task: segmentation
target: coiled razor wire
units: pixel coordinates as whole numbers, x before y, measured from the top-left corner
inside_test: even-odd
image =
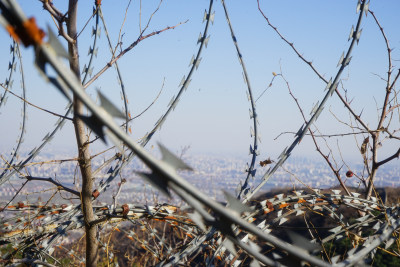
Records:
[[[177,95],[171,99],[166,112],[156,123],[152,131],[145,136],[141,143],[144,147],[148,143],[155,132],[161,127],[168,115],[174,110],[178,103],[183,92],[186,91],[191,81],[191,77],[194,71],[197,70],[201,61],[201,53],[204,46],[207,47],[210,36],[207,36],[209,24],[214,22],[214,14],[212,14],[212,5],[213,1],[210,1],[208,14],[206,10],[202,22],[206,22],[204,31],[198,38],[197,43],[200,44],[197,54],[191,58],[189,66],[191,67],[186,77],[184,76],[180,84],[180,89]],[[104,17],[102,16],[100,4],[94,10],[96,13],[96,24],[92,31],[93,40],[93,44],[89,49],[90,58],[88,65],[85,64],[82,71],[85,75],[81,84],[85,84],[86,79],[93,74],[92,60],[94,56],[97,56],[98,49],[96,46],[97,37],[100,37],[99,14],[101,16],[104,28],[106,28]],[[134,153],[130,153],[130,155],[125,158],[115,157],[109,160],[110,164],[115,159],[120,160],[113,169],[112,166],[109,171],[110,175],[106,181],[101,183],[97,189],[99,193],[106,189],[109,185],[120,172],[125,165],[134,157]],[[33,149],[29,154],[30,156],[24,162],[20,163],[14,168],[13,172],[3,179],[3,183],[37,155],[47,142],[49,142],[61,125],[62,128],[65,118],[60,118],[54,131],[46,135],[44,139],[44,143],[38,148]],[[117,67],[118,79],[120,82],[122,93],[124,96],[124,102],[127,102],[121,75]],[[58,81],[52,80],[52,82],[57,82],[57,86],[66,97],[70,99],[67,90],[61,89],[64,87]],[[76,206],[70,216],[77,216],[80,212],[80,206]],[[64,233],[71,226],[68,224],[64,224],[62,232]],[[54,236],[49,244],[49,248],[58,239]],[[67,114],[71,111],[72,105],[69,104]],[[108,33],[106,30],[106,35],[109,41],[110,40]],[[110,41],[109,42],[110,49],[112,49]],[[128,111],[126,107],[124,111]]]
[[[42,142],[39,146],[34,148],[28,153],[28,157],[24,160],[17,163],[12,166],[7,166],[8,172],[4,171],[0,176],[0,185],[4,184],[7,181],[14,175],[18,172],[23,169],[25,165],[35,159],[42,149],[49,143],[50,143],[58,131],[62,129],[66,122],[67,115],[71,112],[73,103],[69,102],[66,107],[66,111],[63,117],[60,118],[56,121],[54,130],[49,132],[43,137]],[[86,63],[83,71],[85,75],[83,79],[83,83],[89,75],[90,76],[93,70],[92,63],[94,56],[97,56],[97,50],[91,49],[89,47],[90,56],[87,68]],[[98,12],[96,11],[96,22],[95,26],[92,31],[97,34],[92,34],[94,35],[92,48],[96,47],[97,38],[100,34],[100,30],[98,27]],[[22,126],[25,130],[25,120],[26,104],[24,101],[24,106],[23,111],[24,117]],[[25,100],[25,85],[24,80],[22,80],[23,89]],[[14,56],[15,45],[15,40],[11,48]],[[21,74],[23,75],[22,68],[22,61],[20,65]],[[15,63],[12,64],[14,71],[15,69]],[[70,96],[64,95],[70,100],[71,100]],[[64,94],[64,90],[60,92]],[[23,142],[19,142],[18,146]],[[22,60],[19,55],[20,61]],[[14,57],[13,55],[13,63],[14,61]],[[21,137],[20,140],[24,140]],[[12,163],[10,161],[8,165]]]
[[[268,257],[260,253],[260,247],[249,240],[239,239],[236,233],[238,229],[251,235],[260,241],[268,243],[276,249],[288,254],[292,260],[288,263],[303,261],[315,266],[333,266],[331,264],[313,256],[314,247],[311,242],[301,239],[301,248],[298,237],[292,237],[292,244],[282,240],[254,225],[245,217],[241,217],[247,212],[251,212],[252,208],[242,203],[235,197],[225,193],[226,198],[229,204],[228,208],[216,202],[197,190],[177,174],[177,169],[192,169],[161,145],[162,160],[158,160],[133,141],[113,120],[111,114],[115,115],[116,108],[99,91],[99,95],[102,105],[98,105],[85,93],[80,82],[75,77],[60,61],[59,57],[64,55],[56,39],[51,39],[47,45],[35,40],[31,45],[35,45],[36,55],[36,63],[41,71],[46,75],[44,65],[50,65],[58,77],[49,77],[49,81],[53,83],[60,90],[67,92],[72,91],[86,106],[92,113],[90,117],[83,118],[89,127],[101,134],[108,137],[115,143],[122,142],[134,152],[150,169],[151,173],[139,173],[144,179],[149,181],[164,193],[169,195],[169,190],[173,191],[190,205],[196,211],[190,218],[205,232],[210,225],[224,236],[229,238],[222,241],[223,245],[232,255],[236,255],[235,245],[240,247],[255,259],[251,263],[258,266],[258,261],[268,265],[281,265],[279,256]],[[364,248],[356,247],[348,252],[348,257],[339,262],[334,262],[335,266],[350,266],[357,263],[382,243],[388,241],[389,245],[393,234],[400,225],[399,210],[398,206],[383,210],[385,222],[371,238],[366,241]],[[305,127],[301,127],[295,140],[290,147],[283,151],[278,162],[273,169],[265,174],[263,184],[289,156],[291,152],[301,139],[309,128],[311,123],[317,119],[322,110],[324,105],[336,87],[341,73],[351,60],[350,55],[355,42],[359,40],[360,34],[359,28],[363,14],[368,5],[364,2],[358,2],[361,11],[351,44],[346,54],[340,61],[341,67],[332,83],[327,87],[328,92]],[[14,27],[20,29],[22,24],[26,19],[14,0],[1,0],[0,7],[2,11],[1,18],[3,26]],[[313,197],[324,199],[323,195],[314,191]],[[327,207],[326,210],[332,213],[334,217],[341,217],[334,213],[332,207]],[[246,196],[247,203],[258,187]],[[356,202],[348,200],[352,206],[356,206],[361,200],[356,199]],[[282,222],[283,214],[278,212],[279,222]],[[368,217],[362,217],[360,222],[366,223]],[[281,203],[279,207],[285,208],[287,203]],[[312,203],[319,200],[313,198]],[[22,34],[29,34],[22,30]],[[208,208],[212,213],[207,212]],[[330,205],[330,201],[325,201]]]
[[[118,64],[118,62],[115,62],[115,66],[117,73],[117,77],[121,90],[122,99],[124,104],[125,122],[125,128],[128,132],[130,119],[129,116],[130,113],[128,107],[128,100],[127,95],[125,91],[125,87],[120,70]],[[109,46],[110,51],[113,55],[113,46],[109,35],[108,32],[103,14],[101,5],[98,5],[98,12],[102,21],[102,22]],[[97,49],[99,48],[97,48],[92,52],[94,53],[95,51],[97,55]],[[91,51],[90,49],[89,52]]]
[[[251,106],[249,110],[250,118],[253,122],[253,127],[250,128],[250,135],[253,139],[253,147],[251,144],[249,150],[249,154],[252,155],[250,166],[247,164],[246,170],[247,176],[242,185],[238,184],[238,195],[239,199],[242,195],[246,195],[250,189],[249,179],[254,177],[256,173],[255,165],[256,161],[256,157],[259,155],[258,144],[259,140],[261,143],[260,137],[258,131],[258,119],[256,109],[256,107],[250,82],[246,67],[244,62],[242,53],[240,51],[236,36],[234,33],[230,20],[227,8],[224,0],[221,1],[223,6],[227,23],[229,27],[231,34],[232,40],[235,46],[237,53],[238,59],[243,71],[243,78],[247,88],[246,94]]]
[[[339,69],[333,81],[331,79],[328,83],[325,89],[327,92],[320,104],[316,104],[311,112],[312,116],[306,125],[302,125],[296,134],[296,138],[292,144],[284,149],[278,158],[280,160],[263,175],[261,183],[251,190],[247,190],[246,194],[243,197],[243,203],[248,202],[262,187],[270,178],[283,164],[290,156],[296,145],[300,143],[302,139],[311,126],[318,118],[323,109],[326,102],[333,94],[337,87],[340,80],[340,77],[345,67],[350,63],[352,50],[356,42],[358,44],[361,34],[360,27],[364,12],[366,14],[368,11],[369,2],[357,2],[357,12],[361,11],[359,15],[356,27],[352,27],[349,39],[351,42],[347,51],[343,53],[338,63]],[[229,26],[230,25],[232,37],[235,44],[237,46],[237,41],[230,24],[229,18],[224,1],[222,1]],[[211,231],[207,237],[204,236],[192,242],[199,241],[200,244],[212,236],[214,231]],[[183,258],[186,253],[180,252],[175,259],[179,258]],[[242,63],[240,51],[237,50],[240,62]],[[193,252],[193,248],[189,247],[188,248],[189,253]],[[240,193],[244,190],[244,185],[242,185]],[[196,251],[199,244],[194,246]],[[254,157],[258,153],[253,153]],[[245,79],[247,83],[249,79]],[[245,169],[250,171],[250,168]],[[242,65],[245,71],[243,63]],[[255,143],[257,140],[255,137]],[[253,114],[254,116],[254,109]]]
[[[16,50],[16,46],[17,44],[15,40],[13,40],[13,42],[10,46],[11,59],[8,64],[8,68],[9,72],[8,77],[7,77],[5,82],[4,85],[6,89],[11,89],[13,85],[13,75],[16,70],[17,63],[16,61],[16,57],[19,57],[20,59],[20,55],[17,54]],[[7,98],[7,95],[8,91],[6,90],[0,97],[0,107],[4,106],[6,104],[8,96]]]
[[[254,211],[247,213],[245,217],[246,221],[253,222],[262,231],[269,234],[277,227],[281,227],[293,217],[303,216],[307,211],[332,219],[337,225],[329,229],[330,234],[319,242],[323,244],[333,240],[340,240],[346,236],[357,235],[363,241],[356,245],[356,249],[348,253],[348,258],[367,256],[366,250],[373,251],[370,244],[375,244],[377,239],[381,239],[386,249],[392,244],[396,237],[390,234],[398,228],[399,212],[399,207],[388,207],[381,204],[377,198],[367,200],[360,198],[360,194],[353,192],[351,196],[342,195],[340,190],[332,190],[332,193],[306,193],[302,191],[295,191],[291,194],[280,194],[268,199],[258,202],[254,202]],[[67,233],[61,229],[69,212],[74,210],[74,205],[69,204],[46,206],[19,202],[5,208],[9,212],[24,212],[26,216],[14,216],[2,221],[3,228],[0,242],[11,243],[15,246],[28,246],[33,238],[37,241],[42,240],[43,245],[47,245],[50,236],[61,232],[64,237]],[[151,206],[125,204],[117,207],[107,206],[94,206],[94,212],[100,219],[95,224],[101,224],[105,222],[117,222],[121,220],[136,220],[143,218],[168,221],[169,223],[179,221],[187,224],[179,226],[187,236],[199,234],[200,229],[193,228],[193,219],[180,216],[176,207],[166,204]],[[221,242],[221,237],[218,233],[215,244],[211,243],[212,248],[216,244],[223,244],[215,255],[230,263],[236,256],[236,252],[231,252],[229,244]],[[340,205],[370,213],[353,221],[346,221],[339,209]],[[242,231],[238,239],[234,239],[235,244],[244,244],[255,247],[260,246],[254,236]],[[71,219],[74,223],[69,226],[68,230],[78,229],[84,226],[83,216],[79,215]],[[129,231],[127,237],[143,243],[147,250],[154,253],[155,249],[143,240],[134,239],[136,233]],[[301,240],[303,244],[296,244],[304,247],[308,245],[312,248],[318,248],[317,240]],[[152,229],[154,238],[161,239]],[[273,216],[268,219],[262,217],[267,214]],[[338,257],[332,257],[332,262],[336,261]],[[255,251],[249,251],[250,256]],[[355,251],[360,251],[359,254],[354,254]],[[239,264],[239,260],[234,264]]]
[[[5,105],[7,99],[6,96],[7,90],[11,90],[13,83],[13,79],[12,81],[13,74],[16,70],[17,65],[16,58],[17,56],[20,63],[19,70],[20,70],[21,78],[22,98],[25,100],[26,98],[26,90],[24,77],[23,66],[18,43],[13,40],[13,44],[10,46],[10,50],[12,53],[12,59],[9,63],[9,69],[10,73],[8,78],[5,83],[5,88],[7,89],[2,96],[0,100],[0,108],[2,104]],[[0,180],[10,169],[10,165],[14,163],[19,157],[18,153],[24,140],[24,136],[26,132],[27,113],[26,112],[27,103],[23,100],[21,112],[22,120],[20,127],[20,133],[16,142],[16,147],[12,149],[11,155],[10,159],[5,162],[3,166],[4,166],[4,170],[0,175]]]
[[[204,32],[200,34],[196,44],[201,44],[200,45],[196,54],[192,56],[189,65],[190,69],[187,75],[184,75],[179,85],[179,90],[175,97],[173,96],[168,105],[167,110],[156,122],[152,130],[146,133],[140,143],[143,147],[146,146],[156,132],[157,130],[161,129],[162,125],[166,120],[169,114],[173,112],[178,104],[182,95],[187,89],[191,81],[192,74],[197,70],[202,59],[201,54],[203,50],[203,46],[207,48],[210,36],[208,35],[208,31],[210,23],[213,24],[214,20],[215,13],[212,13],[213,4],[213,0],[210,0],[208,11],[205,11],[203,19],[203,23],[205,22]],[[130,154],[126,156],[115,164],[115,166],[110,168],[108,172],[110,173],[108,177],[105,181],[100,183],[96,190],[100,193],[103,192],[110,184],[119,174],[126,165],[135,157],[135,153],[131,152]],[[122,89],[122,79],[118,76]],[[105,19],[102,17],[103,23]],[[107,30],[106,35],[108,36]]]
[[[283,164],[290,156],[295,147],[299,144],[313,123],[316,121],[323,110],[328,100],[334,93],[340,81],[341,74],[345,68],[349,65],[352,58],[351,54],[355,44],[359,42],[362,30],[360,28],[364,13],[367,14],[369,6],[369,1],[358,1],[357,6],[357,12],[360,12],[357,22],[356,27],[352,26],[349,38],[350,44],[346,52],[343,52],[338,64],[340,67],[333,80],[331,78],[324,90],[326,93],[320,104],[316,104],[311,112],[312,116],[306,124],[301,125],[295,136],[295,139],[290,146],[287,147],[283,150],[278,158],[279,160],[273,167],[266,171],[262,178],[262,182],[255,188],[247,193],[244,198],[244,203],[251,199]]]

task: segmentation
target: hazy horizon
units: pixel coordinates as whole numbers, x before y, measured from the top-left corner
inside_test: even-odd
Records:
[[[240,154],[247,155],[251,144],[249,108],[241,69],[220,2],[215,2],[215,22],[209,29],[210,40],[202,55],[202,60],[178,106],[155,135],[148,149],[160,142],[175,152],[188,145],[196,153]],[[170,100],[177,92],[181,77],[188,74],[188,65],[192,56],[198,50],[197,37],[204,28],[203,20],[204,10],[208,8],[208,1],[169,1],[163,3],[151,22],[147,33],[189,20],[173,30],[168,30],[145,40],[118,61],[126,87],[132,116],[139,114],[153,101],[164,84],[162,93],[153,106],[142,116],[132,123],[132,139],[138,140],[151,130],[154,124],[165,111]],[[299,100],[308,120],[311,108],[323,97],[325,85],[312,71],[268,25],[257,9],[257,2],[232,2],[227,4],[234,30],[249,74],[254,95],[257,99],[267,87],[275,73],[282,73],[289,83],[292,91]],[[328,79],[336,73],[338,60],[349,44],[347,40],[350,29],[356,22],[356,1],[337,1],[331,2],[311,1],[305,2],[282,1],[278,4],[261,3],[262,9],[284,36],[294,43],[297,49]],[[342,82],[354,109],[371,125],[376,125],[377,109],[375,101],[381,101],[386,84],[376,75],[384,76],[387,70],[387,58],[383,39],[372,17],[368,15],[362,24],[363,31],[360,42],[354,49],[352,62],[342,77]],[[284,134],[274,141],[283,132],[297,132],[303,121],[294,101],[290,96],[284,80],[277,75],[273,84],[257,102],[257,112],[259,119],[259,132],[262,142],[259,146],[260,158],[276,158],[293,140],[294,134]],[[21,47],[27,88],[27,99],[38,106],[63,114],[67,101],[55,88],[45,83],[33,65],[33,50]],[[393,58],[400,58],[398,49],[400,42],[396,22],[400,1],[372,1],[370,7],[383,25],[394,50]],[[30,150],[39,145],[42,139],[58,119],[44,112],[28,106],[27,134],[22,149]],[[2,124],[10,126],[1,130],[2,150],[11,151],[19,130],[21,100],[9,95],[8,103],[0,108]],[[323,134],[348,133],[352,130],[337,120],[348,120],[349,115],[335,94],[330,100],[316,124]],[[97,87],[118,106],[122,106],[115,70],[111,68],[87,90],[95,99]],[[127,0],[116,6],[104,0],[103,10],[110,35],[115,43],[124,19]],[[137,38],[139,30],[139,8],[136,2],[132,2],[123,29],[122,48],[126,47]],[[347,159],[362,160],[353,136],[339,138],[338,145],[335,137],[327,140],[335,151],[335,155]],[[56,28],[47,12],[42,9],[40,2],[22,2],[21,6],[28,16],[34,15],[40,27],[45,28],[47,23],[56,33]],[[54,149],[68,149],[76,146],[73,127],[68,121],[62,131],[58,133],[50,145]],[[94,74],[111,58],[102,25],[102,33],[98,43],[99,51],[94,63]],[[82,33],[80,43],[81,69],[87,62],[87,52],[92,43],[91,30],[95,21],[91,20]],[[306,136],[292,155],[318,156],[310,137]],[[79,2],[82,7],[79,14],[78,28],[82,29],[92,11],[91,4]],[[142,28],[159,2],[145,2],[142,8]],[[3,60],[10,57],[9,42],[3,42],[1,51]],[[381,152],[382,158],[394,152],[390,143],[385,143]],[[20,95],[18,70],[14,75],[14,92]],[[7,66],[5,61],[0,73],[6,76]],[[4,29],[1,33],[5,40],[10,39]],[[100,150],[104,145],[95,145],[94,149]],[[320,145],[325,149],[324,142],[320,138]]]

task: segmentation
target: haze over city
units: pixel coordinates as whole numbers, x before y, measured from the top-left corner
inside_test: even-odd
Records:
[[[0,36],[0,74],[5,80],[0,86],[0,264],[7,266],[25,265],[68,266],[294,266],[399,266],[400,193],[400,111],[399,96],[400,68],[399,1],[340,0],[330,1],[268,1],[158,0],[152,1],[0,0]]]

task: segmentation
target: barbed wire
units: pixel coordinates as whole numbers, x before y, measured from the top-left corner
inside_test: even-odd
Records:
[[[9,69],[10,73],[8,78],[5,83],[5,88],[4,86],[5,91],[0,100],[0,108],[3,104],[5,105],[7,99],[6,94],[12,88],[13,82],[12,78],[17,66],[16,58],[18,58],[20,64],[19,67],[21,78],[22,99],[26,99],[26,91],[22,60],[18,44],[14,39],[12,45],[10,46],[10,50],[12,53],[12,59],[9,63]],[[4,162],[3,166],[7,166],[0,175],[0,182],[2,178],[6,173],[10,170],[7,165],[11,164],[19,158],[19,151],[24,140],[24,136],[26,132],[27,116],[27,102],[23,101],[21,113],[22,120],[20,126],[20,133],[16,142],[16,147],[12,149],[10,159]]]
[[[349,65],[352,58],[351,53],[356,43],[358,44],[361,36],[362,29],[360,29],[363,16],[364,13],[367,14],[369,6],[369,2],[363,1],[357,3],[357,14],[359,11],[359,16],[357,22],[356,27],[352,26],[348,41],[352,40],[346,52],[343,52],[337,66],[340,67],[336,74],[334,79],[331,78],[324,90],[326,93],[324,97],[321,101],[316,103],[311,112],[311,117],[306,124],[303,123],[295,135],[295,139],[290,146],[287,146],[281,153],[278,158],[279,159],[276,164],[272,167],[263,175],[262,180],[257,186],[244,197],[245,202],[252,198],[279,168],[290,156],[295,147],[299,144],[313,123],[316,121],[323,110],[328,100],[336,90],[340,80],[341,75],[344,69]]]
[[[250,129],[250,135],[253,139],[253,147],[251,144],[249,150],[249,154],[252,155],[250,165],[247,164],[245,171],[247,175],[242,185],[239,184],[237,190],[237,194],[239,198],[247,194],[250,189],[250,177],[254,179],[256,172],[255,165],[256,161],[256,157],[260,154],[258,147],[258,142],[261,142],[260,136],[258,132],[258,118],[256,110],[256,106],[248,74],[245,65],[242,53],[240,51],[236,36],[233,30],[232,24],[231,24],[228,11],[224,0],[221,1],[225,14],[226,20],[230,30],[231,34],[232,40],[235,46],[239,62],[242,68],[243,72],[243,78],[247,88],[246,94],[247,98],[250,103],[249,116],[250,114],[250,120],[253,120],[253,125]]]
[[[113,117],[127,118],[100,91],[98,95],[102,104],[98,105],[85,92],[82,84],[62,62],[59,57],[69,57],[49,28],[49,42],[45,44],[38,36],[39,30],[35,30],[36,24],[28,29],[24,25],[29,21],[14,0],[0,0],[0,20],[7,29],[13,29],[14,38],[22,40],[25,45],[35,47],[36,63],[43,75],[67,97],[72,93],[83,102],[90,112],[90,116],[81,116],[88,127],[104,140],[106,136],[117,146],[121,141],[131,152],[126,159],[135,155],[149,168],[150,172],[137,172],[139,176],[153,185],[168,197],[173,191],[191,207],[191,213],[187,216],[173,216],[177,208],[167,204],[151,207],[131,204],[117,205],[101,205],[93,207],[97,219],[88,223],[93,225],[118,222],[122,220],[135,221],[142,218],[179,222],[182,231],[192,239],[184,249],[175,254],[171,251],[165,252],[166,244],[162,237],[151,227],[144,226],[151,239],[145,240],[138,238],[147,251],[161,260],[161,256],[167,257],[159,265],[171,266],[189,258],[190,254],[204,249],[204,242],[208,241],[208,246],[217,253],[206,260],[209,265],[217,257],[229,264],[239,267],[248,256],[251,266],[268,265],[297,265],[302,261],[314,266],[353,266],[384,245],[387,250],[398,237],[400,224],[400,210],[398,206],[386,207],[375,198],[365,199],[361,198],[359,193],[353,192],[349,195],[342,195],[340,191],[332,190],[333,194],[325,193],[315,188],[309,194],[299,190],[287,195],[280,194],[258,203],[251,202],[252,197],[287,159],[309,129],[311,124],[317,120],[327,101],[336,90],[342,71],[350,63],[353,46],[359,42],[361,32],[360,26],[364,13],[368,12],[368,1],[358,1],[357,12],[360,12],[356,26],[351,32],[351,44],[338,63],[340,67],[332,82],[328,82],[327,92],[321,102],[313,107],[311,119],[298,130],[295,141],[282,152],[277,163],[263,175],[262,182],[254,189],[246,193],[242,201],[226,192],[227,205],[223,205],[199,191],[178,174],[176,170],[193,170],[189,166],[163,146],[159,145],[162,156],[161,161],[146,151],[143,147],[161,126],[168,114],[174,110],[183,91],[187,89],[192,74],[201,61],[200,55],[203,45],[208,45],[207,28],[214,18],[211,0],[209,10],[205,12],[204,21],[207,21],[204,32],[199,38],[200,47],[196,57],[191,58],[189,76],[182,79],[179,92],[170,102],[168,110],[156,123],[152,131],[138,144],[119,126],[114,122]],[[56,240],[71,230],[81,228],[85,225],[80,204],[47,207],[18,202],[17,205],[8,205],[3,212],[26,212],[28,220],[23,221],[21,215],[12,216],[6,219],[5,231],[1,235],[0,242],[8,242],[19,246],[18,250],[24,252],[28,259],[46,260],[51,255]],[[335,226],[329,229],[331,234],[324,238],[308,240],[304,237],[288,232],[290,241],[284,240],[272,233],[274,227],[282,225],[294,217],[304,215],[306,211],[333,219]],[[326,253],[327,261],[317,255],[324,244],[333,240],[339,240],[346,235],[351,239],[354,247],[344,256],[331,257]],[[352,222],[346,221],[338,206],[343,206],[363,212],[365,215]],[[124,163],[117,163],[110,176],[94,192],[93,197],[95,200],[116,176],[111,176],[120,172]],[[51,78],[44,66],[52,67],[56,76]],[[274,216],[271,220],[262,219],[264,215]],[[264,244],[273,252],[264,253]],[[108,259],[113,257],[107,250]],[[372,234],[365,229],[370,230],[374,229]],[[125,154],[123,147],[120,152]],[[135,234],[129,234],[134,239]],[[252,101],[253,113],[255,108]],[[307,227],[311,234],[311,227]],[[90,71],[86,68],[86,74]]]

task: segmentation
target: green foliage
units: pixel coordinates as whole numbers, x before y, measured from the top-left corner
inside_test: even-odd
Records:
[[[381,249],[378,249],[375,255],[372,266],[380,267],[383,266],[400,266],[400,257],[397,256],[397,257]],[[393,244],[392,247],[388,249],[391,250],[395,248]]]
[[[347,252],[348,251],[353,248],[353,246],[350,238],[347,237],[337,241],[325,244],[325,249],[329,256],[331,258],[337,255],[341,255],[340,261],[344,258]],[[382,249],[378,249],[372,261],[371,266],[382,267],[387,266],[389,267],[400,266],[400,257],[394,255],[389,253]],[[396,249],[396,244],[393,244],[387,251],[392,251]]]
[[[72,263],[72,262],[71,258],[58,258],[57,260],[58,262],[56,263],[54,259],[49,258],[48,261],[49,263],[59,266],[65,267],[69,266],[73,266]]]
[[[324,244],[324,247],[326,252],[330,258],[331,258],[337,255],[341,255],[341,259],[343,259],[345,254],[347,253],[347,251],[353,248],[350,238],[346,237],[336,241]],[[326,258],[326,255],[323,255],[324,258]]]
[[[13,258],[20,259],[22,258],[22,252],[18,251],[16,254],[15,251],[15,250],[12,245],[13,244],[8,244],[0,247],[0,254],[1,258],[3,258],[7,255],[12,255],[10,254],[15,253],[13,256]]]

